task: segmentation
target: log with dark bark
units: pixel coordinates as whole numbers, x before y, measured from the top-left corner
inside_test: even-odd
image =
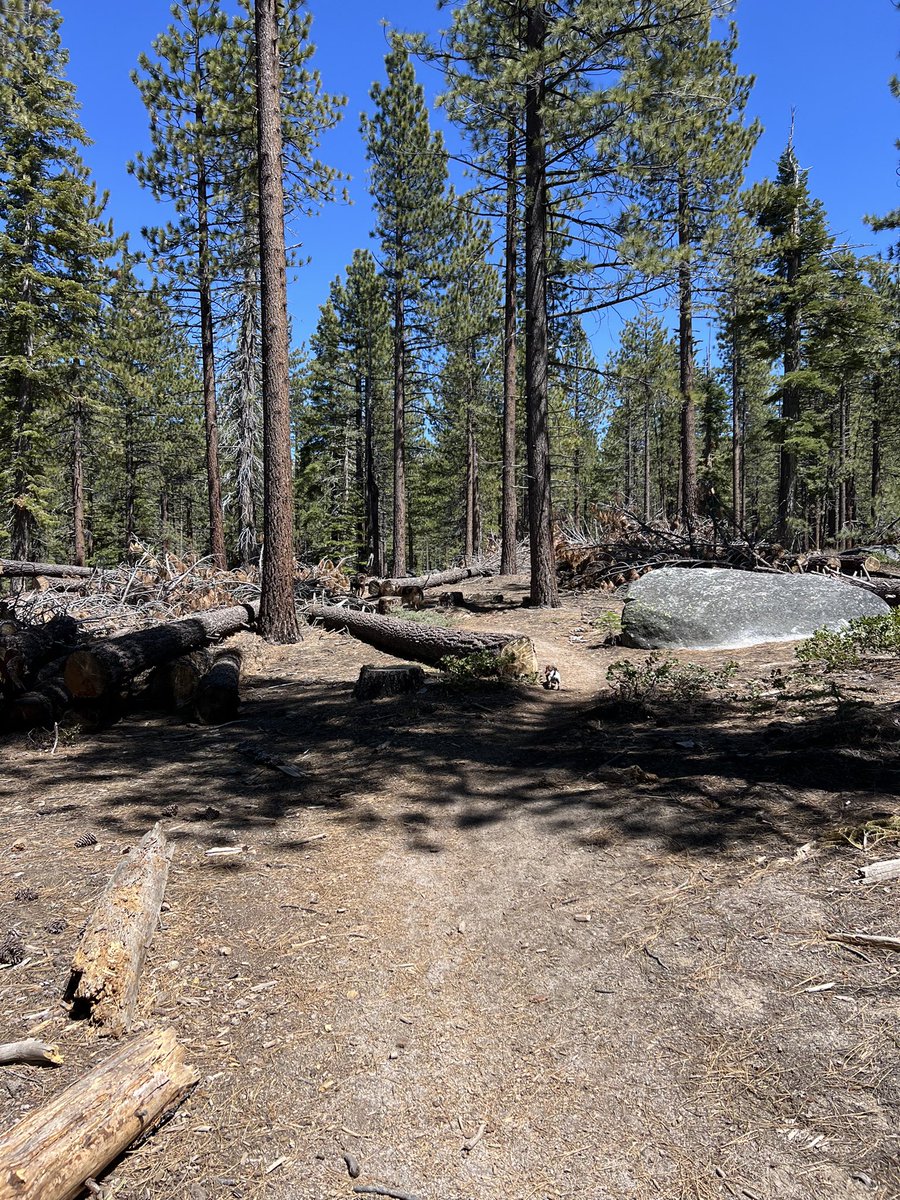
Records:
[[[396,667],[382,667],[367,665],[362,667],[354,691],[354,696],[357,700],[366,701],[403,694],[418,690],[424,683],[426,673],[419,667],[414,666]]]
[[[65,998],[72,1003],[71,1016],[78,1018],[86,1017],[116,1037],[128,1031],[133,1021],[142,968],[157,924],[165,892],[172,850],[158,823],[116,868],[88,923],[74,956]]]
[[[41,624],[23,624],[15,620],[6,620],[0,623],[0,695],[13,696],[30,687],[40,669],[53,660],[72,651],[77,642],[79,631],[78,623],[68,615],[60,614]]]
[[[106,698],[118,695],[140,673],[190,653],[250,626],[256,620],[259,604],[245,604],[219,609],[215,609],[186,618],[104,640],[74,653],[67,658],[64,673],[65,683],[73,697],[84,699]]]
[[[200,1078],[196,1070],[186,1064],[184,1051],[171,1030],[155,1030],[125,1044],[110,1057],[42,1107],[30,1113],[0,1137],[0,1200],[72,1200],[81,1195],[86,1181],[99,1175],[137,1138],[149,1130],[178,1106]]]
[[[219,724],[232,719],[236,716],[240,702],[239,692],[242,658],[239,650],[226,650],[217,654],[211,667],[198,683],[195,702],[199,719],[206,724]]]
[[[340,607],[313,604],[308,606],[306,614],[309,619],[319,622],[327,629],[337,631],[345,630],[358,639],[397,657],[440,665],[447,659],[484,653],[496,657],[502,673],[506,678],[528,678],[536,674],[537,666],[534,648],[531,640],[518,633],[488,633],[423,625],[411,621],[348,610]]]
[[[212,659],[211,653],[206,647],[155,668],[151,673],[143,699],[147,707],[178,711],[187,708],[195,699],[200,682],[211,667]]]
[[[369,581],[369,593],[374,596],[400,595],[404,588],[415,587],[425,590],[471,578],[493,575],[492,569],[484,566],[455,568],[440,572],[435,572],[415,577],[391,578]]]
[[[865,578],[842,574],[836,577],[844,583],[865,589],[881,597],[886,603],[892,607],[900,606],[900,579]]]
[[[0,559],[0,577],[15,578],[33,578],[37,577],[54,578],[83,578],[87,579],[95,577],[100,573],[97,569],[90,567],[77,566],[66,564],[55,564],[15,560]]]

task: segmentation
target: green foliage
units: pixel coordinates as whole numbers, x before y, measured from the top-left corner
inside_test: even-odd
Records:
[[[828,672],[854,668],[867,656],[886,654],[900,658],[900,609],[894,608],[891,612],[882,616],[851,619],[848,629],[834,631],[820,630],[796,649],[797,658],[805,662],[822,662]]]
[[[624,660],[611,664],[607,672],[607,680],[613,688],[616,700],[628,706],[692,701],[713,691],[720,691],[727,686],[737,670],[737,662],[728,662],[718,670],[712,670],[693,663],[681,663],[674,659],[661,657],[658,653],[652,653],[640,663]]]

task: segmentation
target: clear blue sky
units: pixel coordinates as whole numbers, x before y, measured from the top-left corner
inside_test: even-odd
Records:
[[[748,110],[766,126],[751,165],[750,179],[769,176],[788,136],[791,108],[796,107],[796,146],[802,163],[810,169],[811,189],[825,204],[834,233],[856,245],[887,245],[884,235],[876,239],[861,221],[865,213],[886,211],[899,205],[896,140],[900,123],[900,106],[888,93],[888,78],[897,68],[900,15],[887,0],[738,0],[736,16],[740,34],[739,68],[757,79]],[[382,78],[386,47],[381,18],[404,30],[438,30],[450,17],[446,10],[438,13],[428,0],[310,0],[317,64],[327,91],[348,95],[345,120],[323,143],[322,158],[352,175],[352,206],[335,205],[295,229],[312,261],[290,281],[290,304],[296,342],[309,336],[331,280],[344,269],[356,247],[370,245],[371,216],[366,188],[366,164],[359,132],[359,113],[371,109],[368,95],[373,79]],[[120,233],[164,220],[161,210],[125,171],[126,161],[148,145],[147,115],[129,75],[139,55],[169,22],[168,0],[55,0],[64,18],[62,37],[70,53],[69,76],[77,87],[82,121],[94,143],[84,155],[100,188],[110,192],[109,210]],[[429,97],[439,89],[439,78],[427,68],[419,68]],[[615,332],[611,329],[591,331],[602,344]]]

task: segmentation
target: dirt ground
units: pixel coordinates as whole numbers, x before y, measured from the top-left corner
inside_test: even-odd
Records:
[[[852,930],[897,935],[898,884],[866,886],[855,875],[864,862],[900,854],[896,839],[839,834],[898,809],[900,673],[883,663],[839,679],[837,692],[780,646],[678,656],[714,668],[733,657],[740,667],[727,693],[694,703],[665,701],[645,716],[603,703],[609,664],[647,655],[604,644],[619,604],[596,593],[567,597],[561,612],[521,609],[524,579],[490,581],[514,602],[507,611],[451,618],[476,628],[517,630],[534,637],[541,661],[559,665],[563,689],[444,682],[434,673],[419,695],[358,704],[351,691],[361,665],[394,661],[344,636],[310,629],[301,645],[272,648],[243,635],[247,677],[240,720],[217,729],[135,714],[100,734],[64,734],[55,749],[44,735],[0,741],[2,848],[0,936],[17,929],[27,948],[24,962],[0,968],[0,1042],[33,1034],[62,1047],[64,1066],[2,1068],[0,1122],[4,1128],[108,1055],[112,1044],[68,1018],[60,1000],[77,935],[118,858],[161,816],[177,845],[161,925],[152,946],[140,995],[141,1023],[173,1025],[203,1078],[173,1119],[116,1163],[103,1182],[109,1200],[350,1200],[354,1185],[382,1185],[427,1200],[831,1200],[900,1198],[900,955],[828,942],[827,933]],[[209,846],[248,845],[239,861],[206,858]],[[349,1178],[344,1150],[360,1161],[360,1179]],[[75,847],[90,832],[98,845]]]

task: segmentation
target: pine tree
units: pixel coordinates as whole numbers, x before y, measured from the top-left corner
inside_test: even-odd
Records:
[[[425,303],[437,283],[449,228],[446,192],[446,154],[440,134],[431,132],[422,86],[416,82],[414,71],[402,39],[392,34],[390,51],[386,57],[387,84],[374,83],[370,95],[376,110],[371,118],[363,116],[362,131],[371,168],[370,184],[376,216],[376,235],[380,238],[382,267],[387,283],[391,312],[393,349],[393,468],[392,573],[402,577],[407,571],[408,499],[407,494],[407,402],[410,331],[421,327],[428,315]]]
[[[559,480],[556,499],[557,507],[563,506],[577,528],[586,520],[589,509],[596,500],[598,429],[603,407],[601,375],[582,322],[576,318],[567,323],[555,345],[550,404],[554,478]]]
[[[104,281],[103,264],[112,252],[109,229],[78,151],[88,140],[78,121],[74,87],[65,77],[67,55],[59,40],[60,15],[43,0],[10,0],[0,8],[0,108],[5,116],[0,129],[0,427],[8,450],[0,475],[10,529],[10,553],[17,558],[31,558],[47,538],[53,485],[50,447],[54,425],[65,419],[66,399],[89,349],[98,318]]]
[[[697,288],[710,276],[713,255],[729,217],[733,216],[745,166],[762,127],[756,122],[746,128],[742,122],[752,80],[738,74],[733,61],[738,41],[734,25],[723,42],[711,39],[713,4],[705,2],[690,18],[673,25],[657,42],[652,52],[634,64],[634,93],[639,99],[631,124],[629,173],[634,177],[639,206],[634,217],[652,255],[659,255],[659,271],[673,274],[678,299],[681,412],[681,511],[688,528],[697,511],[697,447],[694,390],[694,312]]]

